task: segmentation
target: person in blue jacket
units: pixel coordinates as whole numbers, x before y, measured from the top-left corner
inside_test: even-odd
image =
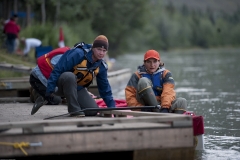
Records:
[[[92,97],[88,92],[86,88],[91,84],[94,78],[96,78],[99,94],[106,104],[108,108],[115,108],[115,102],[112,95],[112,91],[107,76],[108,67],[106,63],[103,59],[106,54],[108,50],[109,45],[107,37],[103,35],[99,35],[94,40],[93,44],[89,44],[81,43],[75,45],[75,47],[65,52],[61,57],[58,62],[54,67],[48,79],[46,92],[43,101],[50,102],[54,100],[54,94],[66,98],[67,103],[68,107],[68,111],[71,116],[83,117],[86,116],[95,116],[97,113],[97,111],[86,111],[84,112],[80,110],[90,108],[99,108],[95,101]],[[42,105],[34,105],[32,109],[32,113],[35,114]],[[55,90],[56,86],[58,88],[56,92]],[[45,104],[47,103],[40,102],[39,103]]]

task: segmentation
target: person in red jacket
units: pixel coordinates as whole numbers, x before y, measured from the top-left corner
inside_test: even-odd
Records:
[[[20,26],[16,23],[18,19],[18,17],[15,13],[10,19],[9,22],[8,22],[5,24],[3,32],[5,33],[7,38],[6,37],[6,41],[7,49],[8,53],[13,53],[15,48],[16,40],[18,38],[18,34],[20,31]]]

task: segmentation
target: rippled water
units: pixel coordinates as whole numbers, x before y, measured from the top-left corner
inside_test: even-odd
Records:
[[[197,160],[235,160],[240,159],[240,66],[239,62],[240,58],[240,49],[217,49],[213,50],[195,50],[187,51],[161,52],[161,60],[165,63],[165,67],[171,71],[175,80],[176,85],[175,89],[178,97],[185,97],[188,101],[188,110],[193,112],[198,115],[203,115],[204,121],[205,135],[204,133],[205,149],[202,151],[197,151],[195,158]],[[143,61],[143,54],[136,54],[132,53],[117,58],[116,67],[122,68],[122,66],[130,68],[135,71],[138,65],[141,65]],[[115,96],[124,98],[124,90]]]

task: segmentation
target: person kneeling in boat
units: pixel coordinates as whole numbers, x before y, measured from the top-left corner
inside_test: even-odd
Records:
[[[93,108],[99,108],[97,104],[93,98],[89,93],[86,88],[90,85],[96,76],[97,85],[100,95],[109,108],[115,107],[115,102],[113,98],[112,93],[111,87],[107,78],[107,73],[108,67],[106,63],[103,59],[107,52],[109,46],[107,37],[103,35],[99,35],[94,40],[93,44],[89,44],[81,43],[75,45],[75,47],[66,51],[57,62],[48,78],[46,92],[42,100],[32,107],[32,115],[36,113],[42,105],[46,103],[46,102],[50,103],[55,100],[55,95],[65,97],[67,102],[68,107],[68,111],[71,116],[83,117],[85,116],[93,116],[97,115],[97,111],[91,111],[83,112],[82,109]],[[57,86],[57,92],[55,89]]]
[[[138,67],[138,70],[134,73],[132,75],[125,89],[125,95],[126,101],[128,106],[137,106],[135,107],[144,106],[154,106],[161,105],[161,110],[156,109],[152,110],[146,109],[142,109],[142,111],[158,112],[167,113],[177,113],[181,114],[185,112],[187,106],[187,102],[185,98],[176,98],[176,94],[174,89],[175,85],[174,80],[170,71],[164,68],[164,63],[160,59],[160,54],[155,50],[149,50],[145,53],[144,58],[143,65]]]

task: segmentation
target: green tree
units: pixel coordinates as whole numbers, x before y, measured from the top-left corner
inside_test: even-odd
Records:
[[[116,54],[118,55],[122,53],[119,50],[119,48],[128,48],[129,43],[126,43],[128,38],[128,37],[135,36],[134,34],[138,30],[142,30],[145,25],[146,20],[147,18],[146,13],[148,12],[149,8],[148,9],[149,4],[148,1],[142,0],[119,0],[115,1],[109,0],[101,0],[101,3],[98,9],[96,10],[92,24],[92,26],[93,30],[100,34],[104,34],[110,37],[110,50]]]

